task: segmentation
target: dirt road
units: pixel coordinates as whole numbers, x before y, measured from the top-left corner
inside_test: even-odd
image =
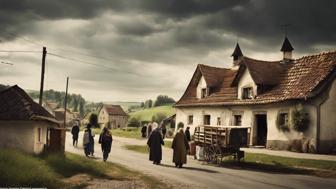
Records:
[[[158,166],[152,164],[152,162],[148,161],[148,155],[127,150],[122,147],[127,144],[134,144],[141,145],[146,143],[146,140],[141,140],[117,137],[114,137],[111,154],[108,161],[121,164],[129,168],[140,171],[146,174],[154,176],[168,182],[182,183],[190,188],[211,188],[244,189],[248,188],[252,189],[275,188],[299,188],[306,189],[311,188],[332,189],[336,188],[336,179],[329,179],[311,176],[288,174],[279,174],[264,172],[234,169],[204,165],[190,157],[188,157],[188,162],[184,169],[175,168],[172,162],[172,150],[167,148],[163,148],[163,156],[162,165]],[[66,151],[79,154],[84,155],[82,148],[73,148],[71,134],[67,133],[66,147]],[[95,136],[95,156],[101,158],[102,154],[100,150],[100,147],[97,142],[98,136]],[[82,139],[82,134],[81,132],[79,138]],[[81,146],[81,140],[80,140],[78,146]]]

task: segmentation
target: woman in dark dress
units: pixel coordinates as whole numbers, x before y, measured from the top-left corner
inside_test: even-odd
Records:
[[[149,156],[149,160],[154,162],[152,163],[155,164],[159,165],[162,159],[162,146],[160,145],[164,145],[164,142],[162,137],[161,130],[160,128],[156,128],[156,129],[152,131],[147,142],[147,144],[149,147],[150,151]]]
[[[109,131],[107,127],[104,127],[104,128],[101,134],[100,133],[99,142],[101,144],[101,148],[103,153],[103,160],[106,161],[111,150],[112,141],[113,141],[112,135],[110,131]]]

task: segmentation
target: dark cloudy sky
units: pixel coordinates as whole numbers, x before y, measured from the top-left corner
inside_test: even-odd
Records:
[[[159,94],[166,94],[178,99],[183,93],[198,63],[230,68],[232,60],[230,56],[238,39],[244,55],[254,58],[270,60],[277,60],[281,58],[280,47],[284,37],[284,25],[289,23],[288,36],[295,50],[294,57],[327,51],[336,50],[336,1],[302,0],[234,0],[230,1],[224,0],[0,0],[0,50],[21,51],[41,51],[44,44],[49,52],[66,58],[61,58],[48,53],[46,72],[45,87],[64,91],[66,76],[70,76],[70,93],[82,93],[86,99],[96,101],[139,101],[149,98],[153,98]],[[0,63],[0,84],[16,84],[26,89],[39,89],[41,53],[18,53],[0,52],[0,61],[14,63],[14,67]]]

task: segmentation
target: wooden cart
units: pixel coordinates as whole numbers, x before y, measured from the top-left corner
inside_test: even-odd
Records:
[[[251,128],[242,126],[206,126],[202,125],[195,128],[194,139],[195,143],[199,146],[205,148],[203,149],[205,160],[209,162],[213,162],[219,164],[221,163],[224,157],[228,156],[232,156],[238,161],[244,157],[244,152],[240,150],[240,147],[244,147],[248,146],[250,139]]]

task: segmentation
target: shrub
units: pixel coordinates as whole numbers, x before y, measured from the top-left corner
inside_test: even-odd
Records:
[[[165,119],[167,117],[164,113],[160,112],[158,113],[156,113],[156,114],[152,116],[152,121],[154,122],[161,123],[161,121]]]
[[[307,130],[309,125],[309,114],[305,112],[303,108],[301,107],[298,108],[294,108],[296,109],[291,112],[291,113],[292,120],[291,121],[292,126],[296,131],[303,132]]]
[[[128,126],[131,127],[139,127],[140,126],[140,122],[137,118],[133,117],[128,121]]]
[[[180,122],[179,122],[177,126],[178,130],[180,128],[184,128],[184,123]]]

